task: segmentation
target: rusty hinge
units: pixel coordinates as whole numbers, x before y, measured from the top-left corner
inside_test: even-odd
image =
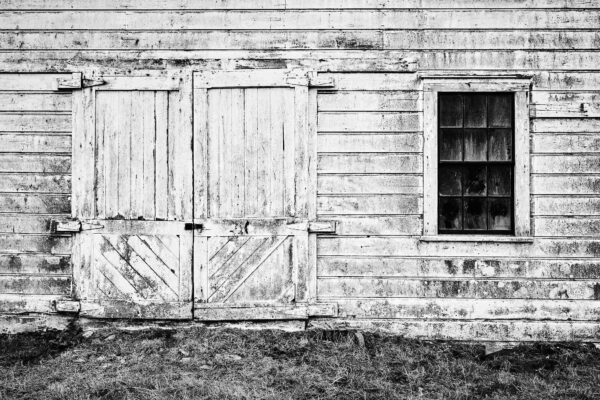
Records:
[[[77,233],[82,231],[98,229],[102,229],[104,226],[99,224],[76,220],[50,220],[50,229],[51,233]]]
[[[335,87],[335,81],[332,77],[327,77],[319,76],[317,72],[316,71],[312,71],[308,73],[309,81],[309,86],[312,87],[316,87],[331,88]]]
[[[326,234],[335,234],[337,229],[337,221],[310,221],[308,227],[309,233]]]
[[[82,73],[72,73],[70,78],[66,79],[58,78],[56,81],[55,90],[73,90],[85,88],[87,87],[98,86],[105,84],[105,81],[98,79],[87,79],[83,77]]]

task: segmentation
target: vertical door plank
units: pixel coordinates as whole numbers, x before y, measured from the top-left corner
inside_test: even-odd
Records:
[[[231,171],[232,175],[231,198],[232,203],[231,207],[230,216],[237,218],[243,217],[244,205],[244,183],[245,161],[245,132],[244,125],[245,121],[244,114],[244,93],[243,89],[231,89],[231,107],[229,111],[231,114],[231,128],[228,134],[230,138],[231,148]]]
[[[143,211],[143,184],[144,162],[143,158],[144,154],[143,150],[144,146],[144,127],[145,117],[149,112],[148,107],[149,105],[147,96],[148,92],[142,91],[137,91],[132,93],[131,108],[131,150],[130,154],[131,162],[131,193],[130,212],[127,217],[131,219],[136,219],[141,216],[144,216]]]
[[[155,211],[156,219],[163,220],[167,220],[168,178],[168,153],[167,146],[168,124],[169,107],[168,96],[168,92],[162,91],[156,91],[155,114],[155,125],[156,133],[155,156],[156,161],[155,170]]]
[[[207,159],[208,169],[207,173],[208,179],[208,191],[207,196],[209,203],[207,216],[216,217],[220,215],[219,213],[221,190],[220,171],[222,164],[220,151],[221,147],[222,127],[222,120],[221,115],[222,105],[220,89],[208,90],[208,109],[209,107],[207,140],[208,146],[208,161]]]
[[[270,116],[271,102],[270,89],[261,88],[257,90],[258,97],[257,122],[257,156],[258,160],[257,177],[257,216],[262,217],[268,215],[270,210],[269,203],[271,184],[270,174],[271,168],[270,139]]]
[[[283,127],[284,131],[283,135],[284,139],[284,178],[285,206],[284,215],[290,217],[296,216],[295,179],[295,127],[295,106],[294,91],[289,89],[284,89],[283,119],[284,123]]]
[[[209,126],[208,121],[208,111],[209,107],[208,100],[208,89],[194,89],[194,151],[193,157],[194,161],[194,219],[205,218],[208,216],[208,130]]]
[[[256,217],[259,213],[257,204],[258,200],[258,188],[259,184],[258,177],[258,171],[259,163],[263,163],[258,156],[258,97],[258,88],[249,88],[245,90],[245,105],[244,109],[245,127],[245,140],[244,144],[245,154],[245,170],[244,174],[245,178],[244,187],[244,206],[243,215],[250,217]]]
[[[118,137],[118,149],[117,153],[118,157],[118,171],[117,175],[118,179],[118,206],[117,215],[125,218],[129,217],[131,206],[131,124],[132,102],[132,92],[127,92],[123,91],[119,92],[119,96],[117,112],[117,125],[115,130]]]
[[[209,283],[208,276],[208,259],[209,255],[208,244],[208,237],[204,237],[196,236],[194,239],[194,246],[193,250],[194,254],[193,262],[194,288],[194,301],[205,302],[208,296],[208,287]]]
[[[167,220],[176,220],[181,218],[181,203],[178,201],[181,196],[181,182],[178,182],[179,174],[178,175],[179,163],[183,160],[178,160],[177,149],[178,136],[180,133],[180,122],[181,104],[179,100],[179,93],[171,91],[168,94],[168,116],[167,155],[168,159],[167,180],[167,209],[168,211]]]
[[[270,200],[270,209],[269,216],[283,216],[283,211],[284,207],[283,202],[284,187],[283,142],[283,125],[284,127],[283,99],[282,94],[285,89],[277,88],[271,89],[270,129],[271,175],[271,188],[269,202]]]
[[[104,184],[105,208],[106,218],[114,218],[118,213],[119,178],[118,174],[119,168],[119,140],[118,129],[120,122],[118,107],[118,92],[107,92],[97,91],[98,99],[103,98],[105,107],[102,113],[104,120],[104,130],[105,146],[103,151],[104,155]]]
[[[315,89],[309,90],[308,109],[308,141],[307,145],[308,161],[307,206],[307,216],[309,221],[314,221],[317,217],[317,129],[318,108],[317,103],[318,91]],[[307,244],[307,249],[308,255],[306,267],[306,288],[305,293],[306,301],[311,302],[316,302],[317,286],[317,235],[313,233],[308,235]],[[299,285],[298,292],[298,301],[302,301],[303,295],[302,289]],[[301,279],[302,274],[299,274],[299,282]]]
[[[106,122],[104,117],[106,112],[108,111],[107,106],[106,97],[93,90],[93,94],[95,105],[95,111],[94,111],[96,147],[94,151],[95,167],[95,178],[94,182],[95,198],[96,217],[102,219],[106,217],[105,176],[106,172],[105,161],[107,149],[105,143],[105,137],[107,130]]]
[[[308,155],[307,151],[308,131],[308,122],[307,118],[308,112],[308,86],[297,86],[295,89],[295,109],[296,131],[295,135],[296,141],[295,146],[296,150],[295,157],[296,191],[295,189],[296,199],[296,213],[300,216],[306,217],[307,205],[307,193],[308,179],[307,175],[308,171]]]
[[[153,220],[155,217],[155,163],[156,124],[156,107],[155,103],[156,93],[153,91],[146,91],[144,99],[145,111],[143,115],[141,132],[143,144],[143,148],[137,150],[143,152],[143,182],[142,180],[143,191],[138,194],[142,197],[142,214],[146,219]]]
[[[221,192],[220,196],[221,200],[219,215],[223,217],[232,217],[232,212],[233,176],[233,147],[235,144],[231,134],[232,130],[232,89],[221,89],[221,93],[223,105],[221,109],[222,123],[223,128],[220,132],[221,138],[221,144],[222,164],[220,167]]]
[[[73,107],[73,124],[72,153],[73,157],[72,166],[72,170],[77,172],[73,174],[72,192],[73,194],[72,201],[72,217],[91,219],[95,217],[95,202],[94,195],[95,191],[94,187],[95,183],[95,148],[94,101],[94,94],[92,89],[75,90],[72,95]]]

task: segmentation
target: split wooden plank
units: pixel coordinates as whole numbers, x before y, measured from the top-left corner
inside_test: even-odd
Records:
[[[532,194],[541,194],[574,195],[591,195],[600,194],[600,178],[596,175],[580,175],[558,174],[547,174],[543,175],[532,175],[531,180]]]
[[[0,111],[7,112],[14,112],[18,111],[25,112],[70,112],[72,107],[71,102],[71,93],[14,93],[2,92],[0,95]],[[0,90],[7,90],[4,86],[0,86]],[[32,75],[31,79],[36,79]]]
[[[534,226],[536,235],[542,236],[565,237],[597,237],[600,233],[600,219],[592,217],[583,216],[581,217],[539,217],[534,219]]]
[[[327,219],[336,222],[336,234],[341,235],[394,235],[398,236],[409,235],[421,235],[423,232],[423,225],[421,216],[376,216],[371,215],[367,216],[327,216]],[[403,212],[409,213],[410,209]]]
[[[22,132],[54,132],[71,133],[71,129],[72,125],[71,116],[67,114],[43,114],[9,113],[0,113],[0,131],[3,132],[17,131]]]
[[[501,278],[520,279],[554,279],[559,280],[582,279],[600,279],[600,262],[594,258],[586,259],[538,259],[530,257],[522,258],[476,257],[472,255],[464,258],[451,257],[444,255],[433,257],[424,254],[420,256],[405,257],[347,256],[330,256],[318,258],[318,269],[319,277],[371,277],[420,278],[425,280],[429,278],[461,278],[465,280]]]
[[[67,194],[71,194],[71,176],[60,174],[46,174],[42,175],[33,173],[21,173],[17,174],[9,173],[0,173],[0,192],[40,193]]]
[[[600,132],[600,119],[591,118],[579,119],[544,118],[546,119],[537,118],[532,120],[532,132],[536,133],[547,132],[549,133],[554,132],[571,132],[575,133],[580,132]]]
[[[553,173],[563,173],[565,174],[572,173],[576,174],[581,173],[589,173],[591,174],[600,173],[600,155],[595,155],[579,154],[573,155],[558,154],[554,155],[535,155],[531,157],[532,173],[542,174]]]
[[[155,94],[155,109],[154,113],[155,123],[155,151],[154,155],[155,159],[155,166],[154,170],[155,182],[155,191],[154,195],[155,209],[155,218],[166,220],[168,211],[168,152],[167,145],[169,105],[168,93],[163,91],[157,91]]]
[[[318,151],[325,153],[373,153],[416,152],[414,153],[422,152],[423,146],[423,139],[422,135],[409,133],[403,134],[370,134],[354,133],[350,134],[342,133],[318,134]]]
[[[155,218],[156,214],[156,203],[155,199],[156,195],[156,159],[157,161],[156,146],[157,137],[156,130],[156,114],[157,110],[156,99],[156,92],[153,91],[143,92],[143,102],[147,107],[142,116],[142,126],[139,127],[143,145],[141,149],[136,150],[143,154],[142,159],[142,166],[141,179],[142,191],[137,193],[137,196],[142,196],[140,203],[141,211],[142,215],[149,219]]]
[[[71,259],[69,255],[61,256],[55,256],[47,254],[0,254],[0,273],[17,274],[21,275],[26,274],[41,274],[45,275],[60,274],[67,275],[71,273]]]
[[[44,277],[20,276],[4,276],[0,275],[0,293],[5,294],[19,294],[42,295],[48,294],[63,295],[69,295],[71,291],[71,278],[69,277],[50,276]]]
[[[246,149],[244,163],[244,174],[245,178],[244,191],[244,206],[243,215],[250,217],[256,216],[260,214],[261,210],[258,203],[258,193],[260,184],[258,172],[260,164],[264,162],[260,155],[259,149],[260,133],[258,129],[258,121],[260,117],[258,112],[259,102],[259,89],[255,88],[246,88],[244,91],[244,103],[245,107],[244,112],[244,133],[244,148]]]
[[[51,220],[66,220],[69,218],[69,214],[47,215],[37,215],[15,214],[2,213],[0,216],[0,233],[51,233]]]
[[[504,299],[575,299],[598,300],[595,289],[599,281],[499,280],[457,280],[374,278],[345,278],[337,277],[320,279],[318,283],[318,299],[370,297],[380,298],[407,297],[483,299],[485,298]]]
[[[49,314],[57,312],[56,306],[57,302],[65,301],[66,296],[58,295],[42,295],[20,294],[2,294],[0,297],[0,308],[4,314],[15,314],[38,313],[45,313]]]
[[[144,192],[143,180],[144,178],[144,148],[146,145],[144,142],[144,133],[148,124],[148,115],[153,117],[154,111],[154,106],[153,102],[154,96],[154,92],[142,91],[138,91],[131,94],[131,117],[130,139],[131,147],[129,152],[130,162],[130,172],[131,192],[130,205],[126,218],[131,219],[136,219],[144,216],[142,208]]]
[[[532,136],[532,147],[534,153],[551,153],[559,155],[563,155],[566,153],[596,153],[600,152],[600,135],[595,135],[594,133],[572,134],[563,134],[552,133],[548,134],[537,134]]]
[[[56,90],[57,79],[63,79],[68,80],[72,78],[72,74],[41,73],[37,74],[20,73],[16,74],[0,74],[0,90],[5,91],[33,91],[37,92],[42,91],[52,91]]]
[[[346,29],[298,30],[246,30],[238,28],[234,30],[182,31],[113,31],[109,30],[89,31],[7,31],[0,33],[0,43],[4,48],[24,51],[29,50],[75,50],[98,49],[129,50],[176,50],[229,49],[242,50],[265,49],[281,50],[296,49],[398,50],[437,50],[441,49],[456,50],[506,50],[510,49],[519,50],[566,50],[570,49],[583,50],[594,50],[599,38],[597,32],[570,30],[540,31],[520,29],[502,30],[484,30],[420,29],[401,30]]]
[[[319,93],[318,98],[318,111],[374,111],[381,112],[385,111],[408,112],[416,112],[422,109],[420,98],[420,93],[417,91],[402,91],[400,87],[398,90],[348,91],[324,92]],[[335,85],[339,85],[338,81]]]
[[[432,299],[412,298],[392,299],[383,300],[373,299],[337,300],[340,316],[353,318],[370,319],[388,318],[393,319],[422,319],[427,320],[436,319],[459,320],[541,320],[566,321],[584,321],[597,320],[600,316],[594,301],[579,300],[515,299],[508,301],[501,299],[478,299],[476,303],[470,299]],[[454,320],[448,323],[453,324]]]
[[[375,27],[385,27],[389,29],[424,29],[428,28],[447,29],[527,29],[545,28],[549,26],[562,29],[576,28],[595,28],[600,10],[540,10],[534,9],[512,10],[491,9],[485,10],[406,10],[391,9],[387,10],[320,10],[276,11],[231,10],[226,13],[217,10],[197,11],[162,11],[158,12],[97,10],[91,11],[73,11],[67,10],[50,13],[39,11],[22,12],[18,11],[6,11],[0,18],[0,30],[19,29],[113,29],[241,29],[247,27],[250,20],[254,29],[367,29]]]
[[[533,215],[552,216],[567,216],[571,215],[588,216],[596,216],[600,215],[600,197],[594,197],[586,196],[582,197],[568,196],[534,196],[532,204]]]
[[[71,155],[37,154],[9,153],[0,153],[0,172],[50,173],[57,174],[57,173],[68,174],[71,172]]]
[[[71,199],[69,195],[39,194],[12,194],[0,193],[0,209],[4,212],[13,213],[17,212],[27,214],[70,214],[71,210]]]
[[[57,135],[35,134],[0,134],[0,151],[5,152],[20,152],[43,153],[68,153],[72,151],[71,135]]]
[[[599,7],[593,0],[507,0],[500,3],[492,0],[459,0],[449,3],[443,0],[410,0],[399,3],[393,0],[289,0],[285,1],[277,0],[224,0],[208,2],[199,0],[148,0],[141,4],[134,0],[90,0],[83,3],[76,0],[1,0],[0,5],[7,10],[54,10],[58,9],[91,10],[121,9],[126,10],[166,10],[175,9],[235,10],[244,9],[253,10],[342,9],[413,9],[418,8],[431,9],[492,8],[503,9],[534,8],[557,9],[592,9]]]
[[[111,149],[116,157],[116,164],[111,168],[115,168],[113,175],[117,180],[115,186],[110,186],[115,192],[107,190],[107,194],[116,198],[114,213],[108,215],[112,217],[129,218],[131,209],[131,193],[132,189],[131,180],[132,176],[131,172],[132,128],[132,123],[133,109],[132,102],[133,92],[120,91],[116,100],[115,116],[107,115],[108,118],[115,118],[116,125]]]
[[[340,195],[330,196],[320,195],[318,198],[317,213],[320,215],[334,215],[338,214],[347,215],[355,215],[418,214],[422,213],[422,202],[420,197],[395,194],[376,194],[374,195],[362,195],[358,196],[346,195]]]
[[[72,239],[70,236],[45,235],[0,234],[0,253],[18,254],[25,253],[43,253],[51,255],[67,255],[71,253]]]
[[[357,154],[319,154],[318,159],[318,171],[321,173],[336,173],[340,174],[365,173],[421,173],[423,166],[422,156],[419,154],[372,153],[359,153]]]
[[[394,256],[417,256],[468,257],[475,258],[480,257],[493,258],[497,257],[524,258],[528,257],[585,258],[596,258],[600,252],[597,242],[592,239],[554,238],[538,238],[532,243],[521,243],[483,242],[420,242],[418,238],[394,237],[321,237],[318,241],[319,256],[377,256],[381,257]]]
[[[420,113],[402,113],[392,112],[388,113],[372,112],[321,112],[319,115],[318,132],[325,132],[415,132],[421,130],[421,122]]]
[[[318,194],[420,194],[423,186],[423,176],[398,174],[390,175],[364,174],[320,174],[317,181],[318,189]]]
[[[576,341],[597,342],[600,337],[600,329],[597,322],[593,322],[503,321],[471,321],[457,322],[450,324],[446,320],[423,321],[416,321],[392,319],[371,320],[355,319],[320,319],[309,322],[310,329],[342,329],[384,332],[411,338],[431,340],[459,340],[471,342],[475,340],[480,341],[500,342],[515,341],[540,341],[547,342]]]

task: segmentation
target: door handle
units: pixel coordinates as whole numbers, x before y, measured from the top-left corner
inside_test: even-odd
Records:
[[[195,223],[185,223],[184,226],[184,230],[188,231],[195,230],[202,231],[204,228],[203,224]]]

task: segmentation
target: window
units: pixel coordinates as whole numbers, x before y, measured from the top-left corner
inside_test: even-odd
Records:
[[[438,104],[438,233],[464,233],[513,234],[513,148],[514,124],[513,111],[514,97],[513,93],[439,93]]]
[[[421,241],[501,241],[530,242],[530,150],[529,127],[529,96],[531,79],[517,75],[491,76],[441,75],[420,75],[423,83],[424,179],[423,213],[424,229]]]

